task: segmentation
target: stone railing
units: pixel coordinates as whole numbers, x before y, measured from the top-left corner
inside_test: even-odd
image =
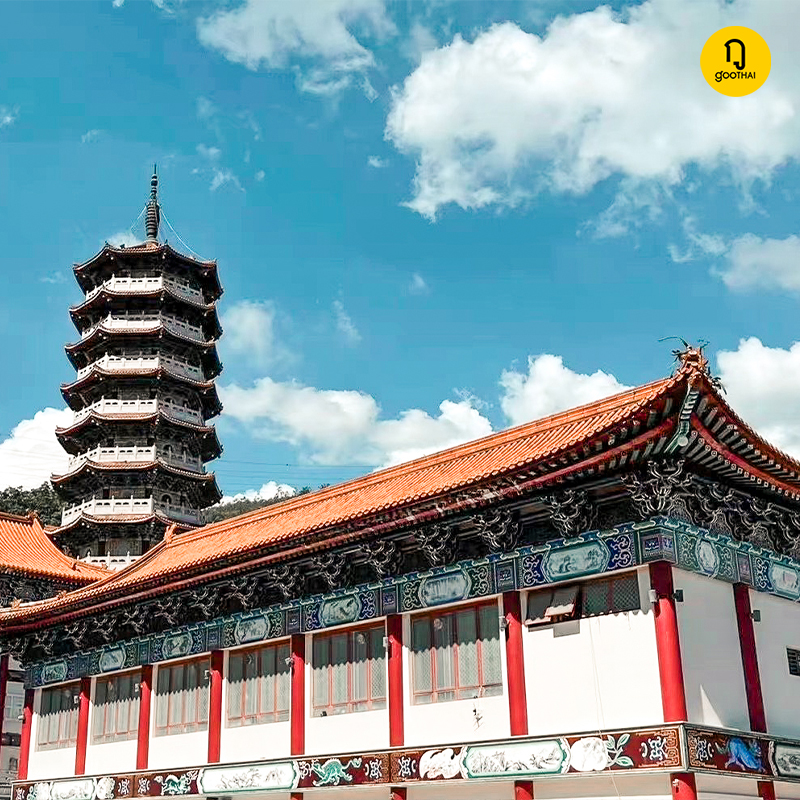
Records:
[[[112,356],[106,355],[77,371],[77,379],[81,379],[90,373],[94,367],[108,371],[118,371],[123,372],[127,371],[148,370],[163,368],[179,376],[183,376],[198,381],[205,381],[205,376],[201,368],[168,356],[141,356],[137,357],[125,356]]]
[[[68,471],[73,471],[87,461],[98,463],[112,463],[153,462],[156,457],[156,446],[118,446],[116,447],[98,447],[73,457],[69,460]]]
[[[153,513],[154,503],[152,498],[109,498],[103,499],[93,498],[76,505],[64,508],[62,512],[62,525],[67,525],[83,513],[93,516],[139,515],[147,515]]]
[[[93,412],[100,414],[135,414],[152,413],[156,411],[158,407],[158,401],[155,399],[143,399],[123,400],[108,398],[102,398],[102,399],[75,413],[74,417],[73,424],[80,422],[84,418]]]
[[[127,331],[144,330],[155,327],[162,323],[169,330],[177,334],[201,343],[207,342],[201,327],[189,324],[179,317],[163,314],[155,314],[138,317],[127,316],[121,317],[110,314],[83,331],[80,336],[84,339],[88,338],[100,327],[110,331]]]
[[[113,571],[120,570],[137,560],[139,556],[127,554],[123,555],[87,556],[78,560],[96,566],[101,566]]]
[[[112,277],[99,286],[89,291],[86,295],[87,300],[92,298],[103,289],[121,293],[143,293],[155,291],[166,288],[188,299],[198,303],[204,303],[204,299],[200,290],[173,278],[160,277]]]

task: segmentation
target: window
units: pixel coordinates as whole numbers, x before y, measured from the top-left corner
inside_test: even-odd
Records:
[[[23,708],[23,695],[19,694],[13,694],[9,692],[7,696],[4,711],[4,718],[7,720],[16,720],[21,716]]]
[[[582,617],[590,617],[639,610],[640,604],[638,576],[633,572],[582,584],[575,584],[529,592],[525,624],[529,626],[549,624]]]
[[[289,720],[290,690],[290,667],[288,661],[290,654],[289,644],[285,643],[246,651],[235,651],[230,653],[228,665],[227,714],[228,726],[235,727]]]
[[[467,607],[449,612],[412,618],[411,639],[414,703],[422,704],[503,694],[498,609],[496,603],[474,607]]]
[[[72,747],[76,745],[77,735],[80,689],[79,683],[42,689],[38,726],[37,744],[39,749],[52,749]]]
[[[790,675],[800,676],[800,650],[791,648],[787,648],[787,656]]]
[[[139,708],[139,691],[140,673],[135,672],[97,680],[92,715],[92,744],[118,741],[122,741],[136,738],[138,730]]]
[[[202,659],[197,661],[166,665],[158,668],[156,695],[156,708],[155,735],[169,735],[208,730],[209,694],[209,659]]]
[[[386,708],[386,661],[383,641],[385,633],[382,626],[315,636],[313,642],[313,716],[323,716]]]
[[[10,757],[9,762],[8,771],[14,774],[18,773],[19,763],[18,758],[14,757]]]

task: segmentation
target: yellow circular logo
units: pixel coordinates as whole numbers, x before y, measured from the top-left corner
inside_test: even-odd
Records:
[[[742,96],[750,94],[762,86],[770,73],[771,57],[768,45],[758,33],[749,28],[738,26],[731,26],[719,30],[706,41],[700,56],[701,69],[706,80],[713,89],[722,94],[729,96]]]

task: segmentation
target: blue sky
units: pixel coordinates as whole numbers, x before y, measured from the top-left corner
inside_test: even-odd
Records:
[[[223,284],[220,392],[227,410],[216,423],[226,452],[214,469],[228,495],[275,482],[297,486],[334,482],[663,376],[672,369],[670,336],[709,340],[708,355],[740,412],[776,443],[800,456],[800,346],[797,341],[800,240],[795,238],[800,137],[800,58],[790,36],[800,21],[800,6],[793,2],[658,0],[599,8],[593,3],[340,0],[197,2],[81,2],[5,2],[0,30],[0,166],[5,290],[0,296],[0,366],[7,383],[0,402],[0,485],[36,485],[63,459],[50,431],[64,416],[58,385],[71,377],[62,345],[75,338],[66,309],[80,298],[69,267],[92,256],[106,239],[141,239],[141,225],[129,230],[146,201],[152,162],[159,162],[162,208],[182,240],[204,258],[217,258]],[[760,91],[742,99],[717,95],[699,73],[699,52],[711,32],[731,23],[757,29],[772,48],[772,73]]]

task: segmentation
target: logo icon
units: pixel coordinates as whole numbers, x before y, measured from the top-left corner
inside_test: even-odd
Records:
[[[700,56],[701,69],[706,80],[715,91],[728,96],[744,96],[752,93],[762,86],[769,75],[771,67],[771,55],[768,45],[758,33],[749,28],[738,26],[731,26],[719,30],[706,41]]]

